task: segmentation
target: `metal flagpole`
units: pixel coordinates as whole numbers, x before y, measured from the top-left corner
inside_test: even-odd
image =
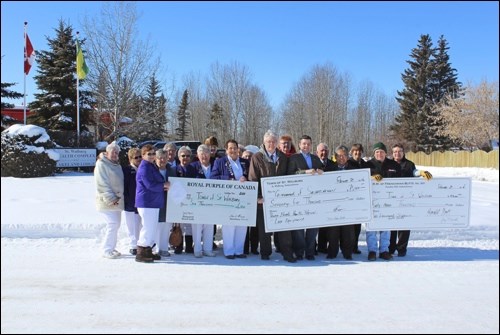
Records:
[[[80,110],[79,97],[79,84],[78,67],[77,70],[77,114],[77,144],[79,147],[80,135],[80,115],[79,108]],[[76,35],[77,42],[76,46],[77,58],[78,56],[78,41],[79,33],[77,30]]]
[[[26,125],[26,73],[24,70],[24,63],[23,63],[24,83],[23,93],[23,97],[24,117],[24,125]],[[27,50],[26,45],[27,47],[26,41],[26,36],[27,22],[24,22],[24,62],[28,61],[27,60]]]

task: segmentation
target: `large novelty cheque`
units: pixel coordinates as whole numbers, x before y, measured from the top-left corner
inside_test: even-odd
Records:
[[[258,183],[249,181],[245,182],[208,179],[169,177],[170,187],[167,199],[167,214],[166,218],[167,222],[195,224],[214,224],[240,226],[256,226],[256,214]]]
[[[373,220],[367,224],[367,230],[398,230],[409,229],[413,230],[424,229],[465,228],[469,226],[470,212],[471,179],[462,177],[434,178],[428,181],[418,178],[390,178],[384,179],[380,182],[374,182],[372,186],[373,214]]]
[[[371,182],[369,169],[358,169],[323,173],[322,175],[299,174],[276,177],[261,178],[264,202],[263,206],[266,232],[272,232],[308,228],[335,226],[366,222],[372,219],[371,198]]]

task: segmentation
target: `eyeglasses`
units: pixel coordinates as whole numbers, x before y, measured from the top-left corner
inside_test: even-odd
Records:
[[[139,156],[135,156],[134,159],[140,159],[143,157]]]
[[[147,153],[148,156],[154,156],[157,154],[155,153]]]
[[[189,155],[180,155],[180,157],[185,158],[185,157],[189,158],[191,156]]]

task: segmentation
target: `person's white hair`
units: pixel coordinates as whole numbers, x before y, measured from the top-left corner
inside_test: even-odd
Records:
[[[120,148],[118,144],[117,145],[116,141],[114,141],[112,142],[106,146],[106,152],[118,151],[117,152],[119,153],[121,149]]]
[[[277,142],[278,141],[278,137],[275,133],[270,130],[269,130],[264,134],[263,139],[264,143],[268,138],[273,139]]]
[[[198,146],[197,151],[198,155],[200,153],[206,153],[210,154],[210,149],[207,145],[203,144],[202,144]]]
[[[178,149],[178,153],[177,153],[179,157],[182,153],[189,153],[190,156],[191,154],[191,150],[189,146],[183,146]]]

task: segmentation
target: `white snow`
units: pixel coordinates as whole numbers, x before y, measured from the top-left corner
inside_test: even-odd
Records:
[[[1,333],[389,333],[469,333],[482,334],[499,332],[499,191],[498,170],[462,168],[419,167],[432,172],[435,177],[458,176],[472,176],[472,198],[470,227],[466,229],[412,232],[407,256],[389,261],[368,262],[364,228],[360,237],[361,255],[354,255],[354,261],[339,259],[327,261],[321,253],[315,261],[301,261],[295,264],[284,262],[279,254],[274,253],[269,262],[252,255],[246,259],[226,260],[219,249],[217,257],[196,259],[191,255],[176,255],[151,264],[137,263],[128,252],[128,241],[124,225],[120,228],[118,248],[125,256],[115,260],[104,259],[100,248],[104,225],[95,209],[93,174],[66,173],[52,177],[24,179],[1,177],[1,286],[2,292]]]

